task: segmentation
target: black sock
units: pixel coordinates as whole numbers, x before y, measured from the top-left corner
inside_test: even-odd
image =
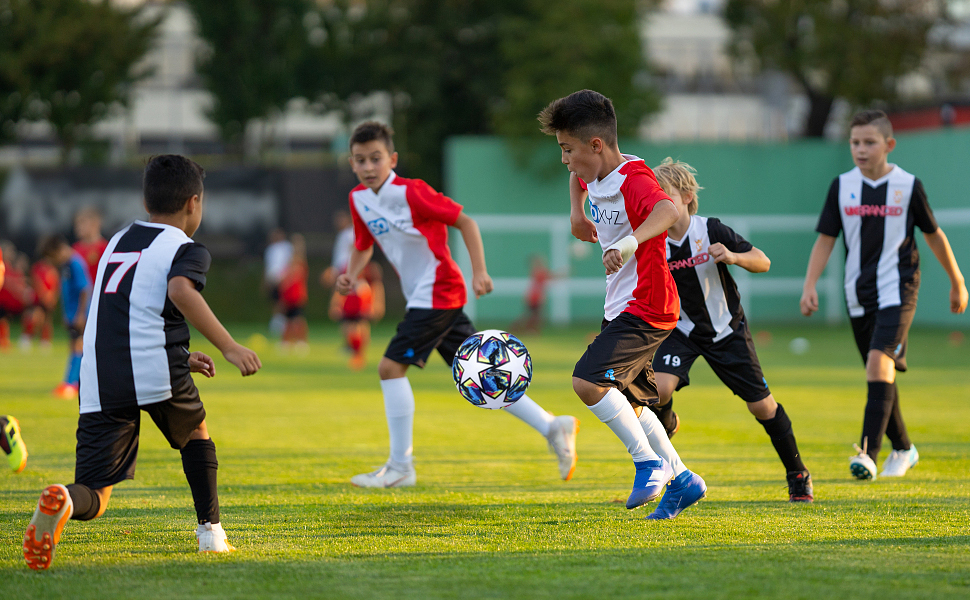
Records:
[[[665,405],[660,405],[650,406],[651,410],[655,413],[658,419],[665,429],[668,432],[674,429],[676,425],[675,414],[672,408],[672,398]]]
[[[881,448],[882,438],[886,433],[889,420],[892,414],[895,397],[894,383],[871,381],[868,384],[868,397],[865,411],[861,444],[872,460],[876,462]]]
[[[66,486],[71,498],[73,505],[73,513],[71,519],[76,520],[85,521],[94,519],[97,515],[100,509],[100,498],[94,491],[87,486],[82,484],[74,483]]]
[[[792,428],[792,424],[781,404],[777,404],[777,410],[775,416],[766,420],[756,419],[764,428],[785,467],[788,472],[807,470],[802,462]]]
[[[218,464],[215,445],[211,439],[201,440],[195,439],[188,442],[181,450],[183,469],[192,492],[198,520],[200,524],[207,522],[216,523],[220,522],[219,506],[217,491],[217,472]]]
[[[905,424],[901,415],[898,387],[893,382],[892,387],[894,399],[890,416],[887,425],[886,434],[892,444],[893,450],[910,450],[911,444]]]

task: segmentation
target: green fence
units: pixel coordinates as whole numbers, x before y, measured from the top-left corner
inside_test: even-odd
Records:
[[[446,150],[446,191],[480,221],[490,273],[497,284],[495,294],[470,303],[469,309],[481,320],[511,320],[523,311],[522,297],[528,281],[530,255],[540,254],[560,276],[550,286],[547,313],[555,322],[601,319],[604,281],[599,249],[574,240],[569,236],[567,174],[553,138],[541,145],[519,144],[488,137],[460,137],[451,139]],[[750,316],[760,321],[799,320],[798,300],[807,259],[815,237],[814,225],[832,178],[853,167],[847,144],[806,141],[783,144],[658,144],[623,142],[622,151],[643,157],[649,165],[657,165],[668,155],[691,164],[698,169],[700,214],[719,217],[767,253],[773,262],[768,274],[751,275],[733,267]],[[965,190],[970,189],[970,171],[965,164],[970,152],[970,130],[959,129],[925,134],[900,135],[891,159],[924,181],[930,201],[964,271],[970,273],[970,203]],[[916,320],[920,324],[970,328],[970,317],[948,313],[949,279],[917,233],[922,256],[923,280]],[[833,323],[845,319],[841,287],[841,243],[820,284],[823,318]],[[456,255],[468,265],[458,241]]]

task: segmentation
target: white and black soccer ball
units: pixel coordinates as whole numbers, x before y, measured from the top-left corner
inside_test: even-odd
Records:
[[[524,344],[512,334],[499,330],[485,330],[468,337],[460,346],[454,359],[452,369],[454,380],[461,395],[474,406],[490,409],[501,409],[510,406],[524,395],[532,379],[532,360]]]

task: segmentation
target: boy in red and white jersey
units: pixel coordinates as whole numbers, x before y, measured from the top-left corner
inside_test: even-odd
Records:
[[[702,478],[685,468],[654,412],[643,408],[658,403],[658,390],[652,366],[653,354],[679,320],[679,302],[676,286],[666,263],[666,230],[678,220],[678,210],[661,188],[650,168],[639,158],[619,153],[616,118],[611,100],[595,91],[583,90],[552,102],[538,115],[544,133],[555,135],[562,151],[562,161],[570,171],[571,222],[573,235],[584,242],[601,242],[607,277],[604,321],[600,332],[576,365],[573,374],[573,389],[589,409],[618,436],[632,456],[637,473],[626,506],[632,510],[658,497],[671,482],[661,503],[649,519],[671,519],[704,496],[707,488]],[[582,203],[588,197],[592,220],[586,217]]]
[[[477,330],[462,310],[466,302],[465,281],[448,248],[448,226],[460,230],[470,257],[473,271],[472,288],[478,297],[491,292],[493,285],[486,268],[482,241],[477,223],[463,212],[462,206],[435,190],[422,180],[401,178],[394,173],[398,158],[393,146],[393,130],[379,122],[366,122],[357,127],[350,138],[351,166],[361,183],[350,192],[350,209],[355,231],[355,243],[346,271],[336,279],[337,291],[345,295],[353,292],[359,275],[373,254],[373,245],[376,241],[399,275],[407,304],[407,312],[378,367],[390,437],[390,456],[387,464],[376,471],[354,476],[350,482],[361,487],[399,487],[415,485],[416,477],[412,461],[412,442],[414,398],[406,373],[410,364],[422,368],[435,348],[450,366],[460,344]],[[544,436],[559,460],[560,474],[565,481],[571,478],[576,464],[575,440],[579,421],[570,416],[553,417],[526,395],[505,410],[524,421]]]

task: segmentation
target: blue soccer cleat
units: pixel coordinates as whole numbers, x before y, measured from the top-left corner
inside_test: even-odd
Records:
[[[706,496],[707,486],[703,479],[689,470],[670,481],[663,498],[655,510],[646,518],[656,520],[672,519],[676,517],[685,509]]]
[[[656,460],[638,462],[634,462],[636,473],[632,492],[627,501],[626,508],[631,510],[639,507],[659,497],[664,487],[674,474],[669,463],[660,458]]]

